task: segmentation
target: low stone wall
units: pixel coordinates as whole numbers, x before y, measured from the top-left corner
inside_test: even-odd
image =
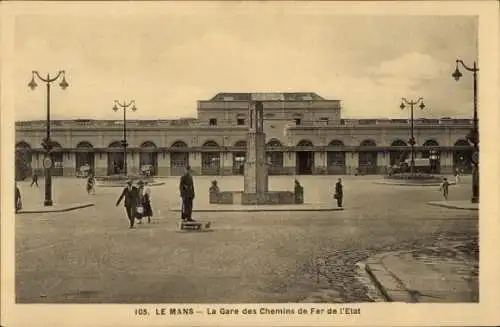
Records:
[[[233,197],[234,199],[233,193],[237,193],[235,192],[211,192],[209,195],[209,203],[212,204],[233,204]]]
[[[303,196],[296,197],[295,193],[291,191],[273,191],[267,192],[259,196],[256,194],[248,194],[241,191],[224,192],[210,193],[209,198],[209,204],[230,204],[253,205],[272,205],[295,204],[303,204]]]

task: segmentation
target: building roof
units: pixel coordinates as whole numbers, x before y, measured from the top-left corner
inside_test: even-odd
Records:
[[[214,96],[210,101],[249,101],[253,100],[258,101],[302,101],[321,100],[325,100],[324,98],[313,92],[296,92],[292,93],[276,92],[257,92],[255,93],[219,93]]]

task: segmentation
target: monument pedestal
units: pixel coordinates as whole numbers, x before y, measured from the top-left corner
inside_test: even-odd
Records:
[[[263,119],[264,115],[262,102],[258,101],[249,105],[249,128],[247,140],[247,146],[246,159],[244,173],[244,190],[233,192],[220,192],[210,195],[210,204],[230,204],[253,205],[260,205],[297,204],[296,198],[293,191],[269,191],[268,186],[268,169],[266,153],[265,133],[263,131]]]

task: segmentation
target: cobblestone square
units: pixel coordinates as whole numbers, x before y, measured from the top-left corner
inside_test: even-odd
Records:
[[[332,290],[330,302],[358,302],[371,301],[366,288],[355,276],[356,263],[376,253],[394,248],[411,248],[439,238],[478,237],[478,211],[456,210],[426,205],[430,201],[438,201],[442,198],[436,187],[398,187],[375,184],[376,177],[344,176],[345,211],[336,212],[196,213],[195,219],[214,221],[213,231],[205,233],[180,233],[176,231],[179,214],[167,210],[179,203],[177,178],[165,178],[163,186],[152,187],[153,222],[130,230],[123,207],[114,206],[121,188],[97,188],[95,195],[86,195],[84,179],[54,178],[54,203],[94,202],[95,206],[70,212],[16,215],[16,298],[18,303],[243,303],[270,302],[300,302],[326,287]],[[305,203],[333,201],[332,192],[336,176],[298,176],[305,190]],[[243,177],[195,177],[196,193],[195,205],[208,204],[208,190],[211,180],[216,179],[224,190],[242,189]],[[43,202],[43,178],[39,188],[29,186],[28,182],[19,182],[25,207]],[[465,178],[462,184],[450,187],[450,200],[467,200],[470,196],[470,178]],[[283,190],[293,189],[293,177],[270,177],[270,189]],[[320,274],[315,263],[322,261]]]

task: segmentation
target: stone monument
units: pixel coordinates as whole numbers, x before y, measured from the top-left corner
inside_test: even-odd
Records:
[[[303,204],[303,195],[301,201],[297,201],[293,191],[269,191],[268,182],[268,166],[266,152],[266,136],[264,132],[264,107],[262,101],[250,101],[248,111],[248,126],[246,159],[244,167],[244,190],[233,192],[222,192],[218,189],[212,188],[209,190],[210,204],[239,204],[243,205],[276,204]]]
[[[244,173],[244,194],[251,197],[253,194],[256,202],[262,202],[263,200],[264,194],[268,192],[268,172],[265,148],[266,150],[265,136],[263,122],[264,113],[262,102],[257,101],[253,103],[250,103],[248,115],[249,125],[247,140],[247,144],[246,159]]]

